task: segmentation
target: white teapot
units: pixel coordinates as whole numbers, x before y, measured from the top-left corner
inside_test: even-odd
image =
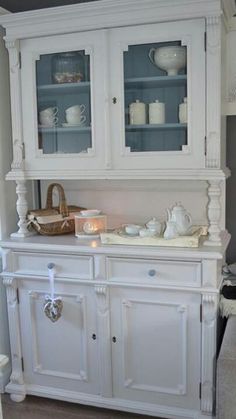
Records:
[[[176,205],[171,209],[167,209],[168,217],[168,221],[174,222],[176,224],[176,228],[179,235],[183,235],[186,234],[192,225],[192,220],[191,216],[186,210],[180,203],[176,203]]]

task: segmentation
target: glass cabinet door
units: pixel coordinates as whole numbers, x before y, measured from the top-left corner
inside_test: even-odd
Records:
[[[90,74],[90,56],[86,54],[84,50],[74,51],[41,55],[36,64],[37,101],[38,135],[38,148],[43,154],[72,153],[87,153],[92,146],[91,129],[91,97]]]
[[[204,117],[204,82],[205,78],[204,69],[205,64],[202,20],[191,24],[185,22],[169,24],[169,23],[136,27],[113,31],[111,44],[113,53],[112,63],[117,80],[122,80],[113,91],[113,103],[112,112],[114,125],[120,116],[120,129],[114,129],[114,136],[118,131],[119,135],[114,141],[117,146],[114,156],[117,165],[126,168],[148,168],[204,167],[204,138],[205,134]],[[122,68],[122,75],[118,76],[117,69]]]
[[[104,160],[105,114],[104,107],[105,83],[103,64],[104,44],[104,31],[92,32],[80,34],[73,34],[28,40],[22,42],[22,85],[24,133],[26,153],[26,165],[28,170],[58,170],[62,175],[62,170],[79,170],[104,168]]]

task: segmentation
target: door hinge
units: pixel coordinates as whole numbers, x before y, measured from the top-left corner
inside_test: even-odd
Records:
[[[25,159],[25,144],[23,141],[22,146],[22,157],[24,161]]]
[[[24,360],[22,356],[21,361],[22,372],[23,370],[24,372]]]
[[[205,135],[204,140],[204,154],[206,157],[207,153],[207,138]]]
[[[208,33],[204,32],[204,49],[205,53],[207,49],[207,34]]]
[[[202,397],[202,384],[200,381],[199,386],[199,399],[203,398]]]
[[[16,296],[18,305],[20,302],[19,294],[19,290],[17,287],[16,292]]]
[[[202,304],[200,304],[200,323],[202,323]]]
[[[21,53],[22,52],[19,52],[19,68],[20,70],[22,66]]]

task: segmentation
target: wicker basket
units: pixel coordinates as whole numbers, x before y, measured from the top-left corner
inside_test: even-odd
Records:
[[[71,213],[80,211],[86,208],[71,205],[67,206],[64,190],[62,186],[58,183],[54,183],[49,185],[47,192],[46,209],[30,210],[28,213],[28,217],[29,223],[39,234],[51,236],[52,235],[58,235],[71,233],[75,231],[74,217]],[[53,199],[52,195],[54,187],[58,190],[59,198],[59,207],[53,207]]]

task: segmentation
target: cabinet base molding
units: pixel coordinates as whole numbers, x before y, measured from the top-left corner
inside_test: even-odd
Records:
[[[136,401],[130,401],[116,398],[106,398],[95,395],[91,395],[52,388],[50,387],[44,387],[36,385],[26,386],[26,394],[31,395],[59,400],[102,408],[106,408],[145,415],[161,417],[171,419],[213,419],[213,417],[208,415],[202,415],[200,411],[184,409],[173,407],[169,407],[147,403],[143,403]],[[25,394],[13,393],[13,387],[10,383],[6,389],[13,401],[19,402],[25,400]],[[14,384],[14,392],[16,388]]]

